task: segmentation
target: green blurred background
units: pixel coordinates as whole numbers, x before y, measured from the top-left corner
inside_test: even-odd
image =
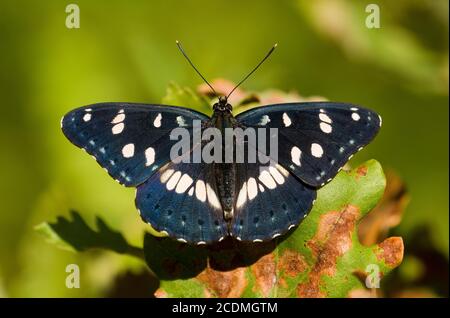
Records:
[[[383,118],[383,127],[375,141],[353,159],[354,164],[372,158],[379,160],[386,170],[392,170],[404,180],[411,199],[400,224],[389,234],[403,236],[405,243],[405,261],[389,281],[388,296],[421,290],[423,295],[448,296],[448,162],[448,0],[374,1],[239,1],[235,0],[207,1],[74,1],[81,9],[81,28],[67,29],[65,8],[71,1],[4,1],[0,2],[0,92],[2,112],[0,119],[1,156],[0,269],[0,297],[49,297],[132,295],[144,279],[138,279],[145,265],[133,258],[102,251],[75,254],[48,244],[32,229],[35,225],[69,213],[69,209],[76,209],[91,225],[98,214],[113,228],[120,230],[132,244],[140,245],[145,227],[134,208],[134,190],[120,187],[87,155],[69,143],[60,132],[60,117],[75,107],[102,101],[160,102],[170,81],[195,88],[201,82],[176,49],[175,40],[179,39],[207,78],[223,77],[236,82],[261,58],[273,43],[278,42],[278,49],[268,62],[244,85],[245,90],[256,91],[274,88],[286,91],[294,90],[303,96],[319,95],[334,101],[345,101],[363,105],[379,112]],[[65,267],[71,263],[79,264],[82,272],[80,289],[67,289]],[[365,27],[366,7],[371,2],[380,6],[381,29],[369,29]]]

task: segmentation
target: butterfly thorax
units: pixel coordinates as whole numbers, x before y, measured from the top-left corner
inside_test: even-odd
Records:
[[[233,218],[234,210],[235,192],[236,168],[234,162],[230,163],[222,162],[220,163],[214,163],[215,179],[218,193],[222,207],[224,220],[228,222]],[[225,128],[235,128],[236,124],[236,121],[232,114],[232,106],[226,102],[226,99],[220,99],[219,102],[214,105],[214,113],[211,119],[211,125],[221,131],[222,136],[225,136]],[[235,147],[234,140],[232,145],[227,145],[224,137],[222,140],[222,158],[225,158],[225,151],[226,147]]]

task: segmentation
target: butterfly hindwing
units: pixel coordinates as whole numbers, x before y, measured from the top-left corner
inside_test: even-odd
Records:
[[[316,197],[316,190],[300,181],[288,171],[278,164],[273,163],[263,166],[257,163],[244,163],[236,165],[236,195],[235,208],[231,228],[231,234],[239,240],[248,241],[267,241],[283,234],[300,223],[310,210]]]
[[[257,108],[239,114],[236,118],[239,122],[248,127],[278,128],[278,159],[278,163],[291,172],[305,183],[314,187],[319,187],[332,179],[353,154],[369,143],[377,133],[381,124],[381,118],[375,112],[356,106],[348,104],[327,102],[312,102],[308,103],[294,103],[270,105]]]
[[[226,225],[223,219],[223,214],[216,187],[213,165],[197,163],[170,162],[137,188],[136,205],[144,221],[148,223],[157,230],[166,232],[169,236],[177,238],[179,241],[200,244],[205,244],[219,241],[228,235]]]
[[[184,108],[171,106],[124,103],[100,103],[76,109],[64,116],[61,123],[63,132],[70,141],[93,156],[102,167],[106,169],[111,176],[122,184],[129,186],[135,186],[145,181],[158,169],[170,160],[170,149],[177,140],[170,140],[170,133],[174,128],[182,127],[192,131],[192,123],[194,119],[205,121],[210,118],[195,111]]]

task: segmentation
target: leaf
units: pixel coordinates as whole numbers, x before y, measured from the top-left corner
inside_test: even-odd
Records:
[[[180,87],[177,83],[172,82],[168,86],[166,94],[162,99],[162,103],[168,105],[180,106],[190,108],[198,111],[208,115],[212,115],[212,109],[211,104],[209,100],[206,96],[199,95],[195,93],[189,88],[185,87]]]
[[[369,215],[364,218],[359,225],[358,234],[361,242],[365,245],[369,245],[380,242],[387,237],[388,231],[400,224],[405,210],[410,200],[410,196],[403,181],[393,171],[389,171],[386,175],[387,184],[382,198],[378,204]]]
[[[349,172],[341,171],[331,183],[319,190],[317,200],[310,214],[295,231],[277,242],[273,242],[247,245],[235,242],[226,242],[209,248],[189,247],[191,253],[207,264],[205,269],[189,279],[176,275],[162,280],[155,296],[170,297],[348,297],[365,287],[366,268],[371,265],[379,269],[379,278],[383,277],[400,264],[403,256],[403,243],[401,238],[393,237],[387,239],[378,245],[364,246],[358,241],[357,224],[378,202],[384,192],[385,180],[380,164],[374,160],[370,160],[357,168]],[[160,260],[160,254],[153,255],[153,248],[144,245],[146,259]],[[182,257],[178,259],[173,258],[175,266],[190,268],[188,262]],[[160,262],[158,268],[164,268]],[[166,253],[170,255],[173,249]]]
[[[100,248],[110,250],[122,254],[129,254],[138,257],[143,258],[142,249],[129,245],[121,233],[111,230],[101,218],[96,217],[96,223],[98,231],[91,229],[78,212],[71,211],[72,220],[59,216],[55,223],[45,222],[35,226],[35,230],[47,238],[48,241],[64,249],[68,249],[74,251],[83,251],[95,248]]]
[[[364,246],[358,241],[357,224],[376,204],[384,192],[385,180],[381,167],[378,162],[371,160],[351,171],[341,171],[332,182],[318,191],[318,198],[310,214],[295,231],[282,238],[266,243],[243,243],[228,239],[209,247],[187,245],[168,238],[159,238],[147,233],[144,238],[144,250],[130,245],[121,234],[109,228],[102,219],[96,217],[97,231],[90,228],[77,212],[72,212],[72,221],[60,216],[55,223],[43,223],[35,227],[45,238],[61,247],[79,251],[95,248],[102,248],[144,259],[151,270],[160,280],[160,287],[154,295],[161,297],[352,297],[369,296],[373,294],[365,290],[366,269],[370,266],[379,268],[379,278],[383,277],[401,263],[403,255],[403,243],[401,238],[395,237],[388,238],[378,245]]]
[[[326,101],[326,98],[318,96],[302,97],[295,91],[287,93],[279,90],[267,90],[262,92],[254,93],[245,90],[241,88],[237,88],[227,101],[233,106],[233,114],[236,115],[242,112],[253,108],[257,106],[281,103],[296,102]],[[227,96],[236,85],[236,83],[220,78],[212,80],[211,84],[219,95]],[[211,93],[211,90],[207,84],[200,84],[197,90],[200,96],[204,96],[206,98],[210,98],[215,96]]]

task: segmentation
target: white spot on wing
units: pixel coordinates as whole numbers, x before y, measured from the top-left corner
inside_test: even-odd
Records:
[[[269,171],[276,182],[281,185],[282,184],[285,182],[285,178],[284,177],[278,170],[275,166],[270,166],[269,169]]]
[[[358,113],[354,112],[351,116],[354,121],[359,121],[360,117]]]
[[[111,123],[116,124],[122,122],[125,118],[125,114],[123,113],[119,113],[119,114],[115,116],[113,120],[112,119]]]
[[[311,154],[315,157],[319,158],[322,157],[323,153],[323,150],[320,144],[314,143],[311,146]]]
[[[154,127],[159,128],[161,126],[162,114],[160,113],[159,112],[155,119],[153,123]]]
[[[236,203],[236,207],[238,208],[242,206],[245,203],[247,199],[247,187],[246,182],[244,182],[242,187],[240,191],[239,192],[238,197]]]
[[[265,126],[266,125],[271,121],[269,116],[267,115],[263,115],[261,118],[259,125]]]
[[[128,158],[130,158],[134,156],[134,145],[135,144],[131,143],[126,145],[122,148],[122,151],[123,157]]]
[[[154,148],[150,147],[145,150],[146,166],[149,166],[154,163],[155,159],[155,153]]]
[[[181,127],[183,127],[187,126],[186,122],[184,118],[184,117],[181,116],[177,116],[176,119],[177,124]]]
[[[91,116],[92,117],[90,113],[86,113],[83,117],[83,121],[87,122],[91,120]]]
[[[254,199],[257,195],[257,193],[258,193],[256,180],[252,177],[248,179],[247,184],[247,188],[248,196],[249,200],[250,200]]]
[[[196,183],[195,192],[197,199],[203,202],[205,202],[207,197],[205,184],[202,180],[198,180]]]
[[[166,183],[169,178],[174,172],[174,170],[173,169],[169,169],[165,171],[164,171],[161,176],[160,179],[161,183]]]
[[[319,117],[320,120],[329,124],[333,123],[332,122],[331,118],[326,114],[325,113],[321,113],[320,112]]]
[[[221,209],[221,205],[219,200],[215,192],[212,188],[208,182],[206,185],[208,202],[214,207],[217,209]]]
[[[171,190],[175,189],[176,186],[181,176],[181,172],[180,171],[176,171],[170,178],[167,183],[166,186],[167,190],[171,191]]]
[[[185,192],[191,185],[193,183],[193,179],[187,174],[185,173],[180,179],[175,190],[176,192],[180,194]]]
[[[324,133],[328,133],[327,134],[332,132],[332,126],[330,124],[323,122],[321,122],[320,124],[320,128]]]
[[[270,173],[266,170],[263,170],[260,174],[258,178],[267,188],[271,189],[275,189],[277,185]]]
[[[115,134],[119,134],[123,131],[124,127],[124,123],[119,123],[115,125],[114,125],[112,129],[112,133]]]
[[[188,195],[191,196],[193,195],[194,191],[194,187],[191,187],[189,191],[188,190]]]
[[[301,166],[300,157],[301,159],[301,153],[302,153],[300,149],[296,146],[293,146],[291,150],[291,158],[292,162],[296,164],[297,166]]]
[[[283,113],[283,117],[282,115],[284,125],[286,126],[284,127],[289,127],[292,123],[291,119],[290,118],[287,114],[288,113]]]

